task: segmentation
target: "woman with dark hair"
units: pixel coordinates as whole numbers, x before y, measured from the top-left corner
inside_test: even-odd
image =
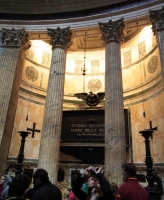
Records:
[[[8,198],[8,195],[9,185],[12,180],[12,179],[9,175],[5,175],[1,177],[0,182],[0,200],[4,200],[7,196]]]
[[[79,174],[77,174],[73,176],[71,180],[72,189],[71,190],[68,197],[68,200],[87,200],[87,193],[85,193],[82,189],[82,185],[85,179],[85,177],[83,177]]]
[[[19,174],[15,177],[14,177],[9,187],[9,196],[11,196],[7,199],[10,200],[25,200],[24,195],[25,192],[29,186],[29,179],[27,175],[21,174]]]

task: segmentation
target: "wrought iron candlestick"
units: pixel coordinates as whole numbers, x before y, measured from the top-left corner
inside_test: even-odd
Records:
[[[25,138],[30,134],[32,133],[25,131],[19,131],[18,134],[19,132],[21,137],[22,137],[20,149],[17,159],[17,162],[15,166],[15,175],[23,173],[22,172],[22,168],[23,164],[22,165],[24,158],[24,152],[25,140],[26,142]]]
[[[162,192],[161,184],[159,182],[159,178],[155,173],[153,167],[152,169],[153,164],[153,160],[151,156],[150,148],[150,144],[149,137],[152,137],[152,135],[154,131],[149,129],[147,129],[139,132],[145,139],[144,143],[145,141],[146,152],[145,163],[147,167],[146,169],[147,173],[146,177],[148,184],[149,185],[145,188],[149,194],[150,198],[150,200],[161,200],[161,196]],[[157,185],[154,184],[156,181]]]

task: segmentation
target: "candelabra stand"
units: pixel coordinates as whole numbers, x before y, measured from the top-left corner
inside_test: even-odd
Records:
[[[21,137],[22,137],[20,149],[17,159],[17,162],[15,166],[15,175],[23,173],[22,172],[22,168],[23,164],[22,165],[24,158],[24,152],[25,140],[26,142],[25,138],[30,134],[32,133],[25,131],[19,131],[18,134],[19,132]]]
[[[138,132],[144,137],[145,141],[146,152],[145,163],[147,167],[146,169],[147,173],[146,172],[146,177],[148,184],[149,185],[145,188],[148,193],[149,193],[150,199],[151,200],[161,200],[161,195],[163,192],[161,186],[161,184],[159,184],[159,178],[155,173],[154,169],[152,168],[153,164],[153,160],[151,156],[150,148],[150,144],[149,137],[152,137],[153,131],[154,130],[148,129]],[[157,185],[154,184],[156,181]]]

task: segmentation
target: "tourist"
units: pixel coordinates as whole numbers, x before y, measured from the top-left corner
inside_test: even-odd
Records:
[[[123,174],[124,184],[121,185],[118,189],[116,196],[116,200],[148,200],[149,198],[149,196],[147,192],[138,182],[136,178],[136,166],[132,163],[125,163],[127,164],[123,164],[122,167]]]
[[[114,195],[112,191],[111,190],[109,182],[104,176],[104,174],[102,172],[102,167],[98,167],[95,169],[91,167],[88,168],[88,169],[90,172],[90,176],[88,180],[88,187],[93,189],[92,192],[90,200],[114,200]]]
[[[88,172],[86,167],[84,174],[83,172],[83,175],[79,174],[77,174],[73,175],[72,179],[71,180],[72,189],[71,190],[69,193],[68,200],[87,200],[87,193],[82,190],[82,186],[84,182],[86,177],[88,177]]]
[[[33,177],[33,181],[36,188],[36,190],[31,199],[34,200],[62,200],[62,197],[61,192],[58,187],[50,182],[49,179],[47,171],[43,169],[37,169],[34,173]]]
[[[25,200],[24,195],[25,192],[29,186],[30,182],[29,183],[29,179],[26,175],[22,174],[19,174],[15,176],[12,181],[9,187],[9,198],[6,199],[11,200]]]
[[[8,195],[9,185],[12,180],[12,179],[9,175],[5,175],[1,177],[0,182],[0,200],[2,200],[6,198],[7,196],[8,198]]]

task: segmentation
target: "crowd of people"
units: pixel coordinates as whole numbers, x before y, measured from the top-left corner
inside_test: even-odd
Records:
[[[82,174],[75,174],[72,178],[71,183],[72,187],[70,193],[69,191],[68,200],[148,200],[149,196],[147,192],[138,182],[136,178],[136,168],[134,164],[130,163],[127,163],[123,165],[122,164],[123,178],[124,183],[119,187],[114,183],[110,183],[105,177],[101,166],[95,168],[91,166],[86,168]],[[31,181],[30,177],[26,174],[18,174],[12,179],[9,175],[5,175],[1,177],[0,182],[0,200],[28,200],[26,199],[33,200],[62,200],[62,194],[59,188],[55,185],[50,182],[47,171],[43,169],[37,169],[33,175],[33,187],[29,189]]]

